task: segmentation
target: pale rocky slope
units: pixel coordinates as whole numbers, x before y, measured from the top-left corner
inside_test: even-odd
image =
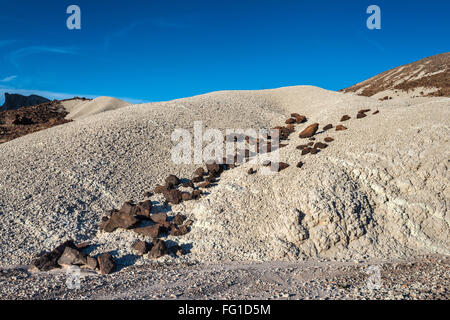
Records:
[[[295,260],[310,257],[328,257],[340,260],[370,257],[398,257],[420,253],[450,254],[449,174],[448,170],[449,148],[450,98],[423,98],[380,101],[373,98],[334,92],[308,86],[299,86],[272,90],[219,92],[166,102],[129,106],[95,115],[17,139],[0,146],[0,253],[2,265],[26,264],[41,250],[50,250],[66,238],[93,239],[97,252],[112,251],[120,263],[135,260],[130,245],[139,237],[132,232],[123,230],[107,234],[97,231],[100,218],[106,210],[117,207],[127,199],[142,200],[144,191],[150,190],[170,173],[190,178],[197,165],[175,165],[170,158],[171,143],[170,136],[175,128],[192,128],[194,121],[201,120],[210,128],[267,128],[282,124],[292,111],[308,116],[308,123],[297,126],[297,132],[312,122],[338,124],[342,115],[349,114],[353,118],[343,124],[350,129],[343,132],[330,131],[317,134],[318,141],[329,135],[336,140],[319,154],[302,156],[295,147],[303,142],[293,133],[289,145],[281,150],[281,160],[291,164],[289,168],[271,176],[247,175],[249,164],[225,172],[217,186],[209,190],[210,196],[161,209],[184,213],[195,221],[191,232],[183,237],[168,239],[184,243],[192,252],[179,260],[215,261],[244,260]],[[379,114],[356,120],[356,111],[367,108],[381,110]],[[294,166],[300,159],[306,163],[300,170]]]
[[[76,120],[80,119],[107,111],[118,109],[126,106],[130,106],[131,104],[122,100],[110,97],[106,97],[102,96],[92,100],[76,99],[76,98],[68,100],[60,101],[68,113],[66,119]]]

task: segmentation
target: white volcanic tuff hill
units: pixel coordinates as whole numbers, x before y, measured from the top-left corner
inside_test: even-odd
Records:
[[[93,100],[86,100],[76,99],[66,100],[61,102],[66,110],[69,113],[66,118],[76,120],[80,119],[96,114],[103,112],[117,109],[132,105],[129,103],[115,98],[109,97],[99,97]]]
[[[190,178],[197,165],[176,166],[170,159],[171,142],[170,135],[175,128],[192,128],[194,121],[201,120],[210,128],[256,128],[282,125],[291,111],[305,114],[310,121],[298,126],[298,130],[313,122],[337,124],[342,115],[349,114],[353,118],[344,124],[350,129],[344,132],[331,131],[317,136],[320,141],[327,135],[336,139],[328,148],[316,155],[301,156],[295,147],[303,142],[294,134],[285,148],[281,149],[281,159],[292,166],[273,176],[247,175],[248,164],[224,173],[218,186],[209,190],[210,196],[171,207],[174,212],[183,212],[195,221],[191,233],[175,240],[193,245],[190,253],[182,259],[206,261],[297,259],[305,257],[325,256],[339,259],[372,256],[396,256],[424,252],[437,252],[449,254],[449,176],[448,172],[449,98],[423,98],[381,102],[376,99],[327,91],[320,88],[301,86],[261,91],[225,91],[166,102],[130,106],[96,115],[20,138],[0,146],[0,221],[2,265],[28,263],[34,255],[44,249],[51,249],[65,238],[73,237],[79,240],[93,238],[99,252],[115,249],[119,258],[131,253],[130,246],[137,237],[133,232],[123,230],[108,234],[97,232],[97,225],[103,213],[129,199],[142,200],[144,191],[150,190],[170,173]],[[381,113],[356,120],[356,111],[364,108],[379,109]],[[299,160],[306,162],[301,170],[294,166]],[[156,195],[153,200],[163,200]]]

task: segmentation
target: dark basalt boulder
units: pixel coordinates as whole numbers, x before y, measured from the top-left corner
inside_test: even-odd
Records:
[[[168,189],[174,188],[180,184],[180,180],[177,176],[173,175],[169,175],[165,180],[165,187]]]
[[[36,269],[40,271],[48,271],[60,267],[58,263],[59,258],[61,257],[64,252],[66,248],[70,248],[77,249],[73,241],[69,240],[61,244],[50,252],[45,253],[32,261],[31,266],[32,269]]]
[[[148,254],[148,258],[153,259],[157,259],[167,254],[168,253],[168,249],[166,244],[164,240],[158,239],[154,239],[153,242],[153,246],[151,250],[150,250]]]
[[[177,204],[181,203],[182,199],[182,193],[180,190],[172,189],[167,190],[167,189],[163,191],[163,194],[166,199],[169,203],[176,204]]]
[[[104,253],[97,257],[97,259],[99,268],[101,273],[104,274],[108,274],[114,271],[115,265],[114,261],[110,253]]]
[[[63,253],[59,259],[58,258],[58,263],[60,266],[64,266],[79,265],[79,266],[88,264],[87,263],[87,255],[81,252],[77,249],[76,248],[66,247]]]
[[[328,124],[322,128],[324,129],[322,130],[326,131],[333,128],[333,125],[332,124]]]
[[[299,137],[302,138],[309,138],[311,137],[317,132],[319,125],[318,123],[314,123],[306,128],[301,132],[300,131]]]
[[[343,131],[348,129],[344,126],[342,125],[337,125],[336,127],[336,131]]]
[[[324,148],[328,147],[328,145],[324,143],[320,142],[317,142],[314,146],[315,149],[326,149]]]
[[[134,210],[131,211],[130,212],[128,206],[125,211],[116,211],[112,214],[110,218],[100,223],[100,228],[106,232],[113,232],[118,228],[129,229],[136,225],[139,221],[134,214]]]
[[[351,119],[351,117],[347,115],[343,115],[345,116],[342,116],[340,120],[341,122],[346,121],[350,119]]]
[[[153,238],[157,238],[162,231],[163,231],[161,226],[157,224],[153,225],[145,227],[139,227],[131,230],[141,235]]]
[[[149,244],[145,241],[136,241],[136,242],[132,244],[132,249],[134,249],[139,255],[143,255],[147,253],[148,252],[150,248]]]
[[[187,217],[183,215],[178,213],[175,217],[174,216],[173,223],[176,225],[182,225],[184,222],[186,218]]]

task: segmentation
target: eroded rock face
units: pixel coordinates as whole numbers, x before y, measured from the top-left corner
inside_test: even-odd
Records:
[[[300,131],[299,137],[302,138],[307,138],[311,137],[317,132],[319,125],[318,123],[314,123],[306,128],[301,132]]]
[[[113,258],[110,253],[104,253],[97,257],[97,259],[99,268],[101,273],[104,274],[109,274],[114,271],[115,265]]]
[[[18,109],[22,107],[31,106],[41,104],[45,102],[49,102],[50,100],[46,98],[36,95],[25,96],[18,94],[13,94],[5,93],[5,101],[0,110],[14,110]]]

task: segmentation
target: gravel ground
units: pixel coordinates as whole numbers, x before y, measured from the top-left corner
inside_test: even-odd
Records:
[[[23,269],[2,269],[0,273],[0,299],[183,299],[269,299],[288,299],[292,300],[305,299],[450,299],[450,260],[448,256],[431,255],[403,260],[379,261],[357,261],[344,263],[314,260],[294,263],[284,262],[207,264],[178,264],[156,263],[129,267],[107,276],[83,272],[79,289],[68,289],[66,283],[67,277],[64,271],[53,273],[30,273]],[[380,282],[372,281],[380,287],[369,287],[368,282],[375,273],[367,272],[375,267],[380,269]]]

